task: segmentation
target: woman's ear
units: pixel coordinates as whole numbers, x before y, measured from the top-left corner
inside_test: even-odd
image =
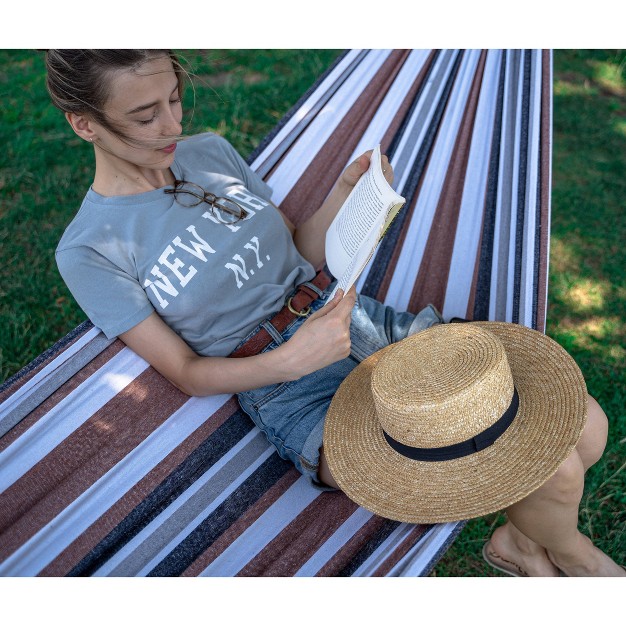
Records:
[[[83,139],[92,143],[97,138],[92,121],[83,115],[70,112],[66,112],[65,116],[68,122],[76,134]]]

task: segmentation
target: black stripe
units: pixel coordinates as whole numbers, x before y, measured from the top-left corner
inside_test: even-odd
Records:
[[[154,519],[178,497],[183,493],[219,459],[241,440],[254,426],[251,419],[239,408],[177,467],[66,575],[71,576],[89,576],[95,572]]]
[[[397,191],[407,199],[405,204],[410,205],[421,180],[444,114],[452,88],[454,84],[463,55],[462,50],[457,55],[451,72],[439,101],[425,137],[414,162],[411,167],[409,176],[402,190]],[[385,277],[400,234],[409,216],[409,211],[403,210],[398,214],[378,248],[375,261],[362,288],[361,293],[375,298]]]
[[[506,51],[502,51],[500,72],[493,131],[490,154],[490,160],[486,191],[485,206],[478,273],[475,294],[474,308],[472,318],[476,320],[489,320],[490,291],[493,260],[494,237],[497,208],[498,187],[500,172],[500,157],[503,120],[503,105],[506,74]]]
[[[464,520],[456,523],[455,527],[449,533],[442,544],[437,551],[431,558],[427,565],[424,566],[418,576],[421,577],[428,577],[437,563],[454,542],[467,523],[468,522]]]
[[[336,573],[329,573],[330,576],[348,577],[353,575],[354,573],[374,552],[391,534],[401,523],[396,521],[388,520],[384,520],[383,525],[371,537],[368,541],[342,569]]]
[[[274,484],[288,471],[293,468],[292,463],[281,458],[275,452],[234,492],[201,523],[166,557],[152,570],[147,575],[154,577],[162,577],[179,576],[234,523],[267,492],[268,487]]]
[[[522,255],[524,239],[525,209],[527,181],[529,138],[530,79],[531,73],[531,51],[527,50],[523,54],[523,79],[522,96],[519,165],[515,249],[513,299],[512,322],[519,323],[519,314],[521,287]]]
[[[543,72],[543,59],[540,57],[538,65],[542,74],[541,79],[535,86],[540,89],[540,95],[539,99],[540,105],[539,121],[540,127],[538,153],[538,161],[539,165],[538,170],[536,194],[536,227],[534,251],[533,280],[532,322],[532,327],[537,330],[538,328],[538,317],[539,277],[541,253],[542,225],[542,214],[544,210],[548,211],[548,207],[542,207],[542,199],[543,167],[542,169],[544,142],[549,142],[549,137],[544,137],[543,132],[543,97],[544,83],[547,79]],[[542,57],[542,50],[537,53]]]

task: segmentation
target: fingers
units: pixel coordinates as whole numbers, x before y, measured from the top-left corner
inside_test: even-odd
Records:
[[[310,315],[307,321],[311,321],[330,314],[331,313],[336,310],[336,315],[347,315],[348,317],[351,315],[351,311],[355,304],[357,295],[356,292],[356,287],[353,286],[345,295],[342,289],[338,289],[333,298],[327,304],[317,311]]]
[[[393,169],[386,155],[382,155],[381,161],[382,165],[383,174],[388,183],[392,183],[394,178],[394,174]]]
[[[358,157],[344,170],[343,177],[343,180],[353,187],[359,179],[367,170],[369,168],[370,160],[373,150],[369,150]],[[386,155],[382,155],[381,160],[383,173],[387,181],[391,184],[394,178],[393,169]]]
[[[320,309],[309,316],[308,321],[314,320],[329,314],[333,310],[339,305],[343,298],[343,290],[338,289],[333,298],[324,306]]]
[[[361,155],[354,161],[347,166],[342,175],[344,181],[351,186],[355,185],[363,174],[369,167],[372,150],[370,150]]]
[[[350,322],[352,310],[356,301],[356,288],[352,287],[333,307],[336,316],[343,318],[344,321],[349,324]]]
[[[348,291],[341,300],[341,305],[347,308],[352,309],[356,301],[357,294],[356,291],[356,287],[352,286]]]

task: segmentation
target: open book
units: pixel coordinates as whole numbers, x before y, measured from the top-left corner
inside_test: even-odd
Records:
[[[337,285],[327,302],[333,298],[338,288],[347,292],[356,281],[372,257],[380,241],[398,212],[405,203],[405,198],[397,194],[385,179],[382,169],[380,144],[373,151],[369,168],[361,177],[336,215],[326,234],[325,247],[326,263],[331,273],[337,280]]]

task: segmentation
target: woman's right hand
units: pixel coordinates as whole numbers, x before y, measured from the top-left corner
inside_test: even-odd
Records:
[[[356,301],[356,290],[354,286],[344,295],[340,289],[333,299],[322,308],[310,316],[286,343],[282,344],[275,352],[280,352],[285,360],[284,365],[289,368],[289,378],[294,380],[345,358],[350,354],[350,326],[352,309]]]

